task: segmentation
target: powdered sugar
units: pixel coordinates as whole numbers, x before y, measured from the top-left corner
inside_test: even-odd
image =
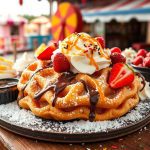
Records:
[[[139,121],[145,117],[146,117],[150,116],[150,101],[148,100],[146,101],[141,101],[136,108],[126,115],[120,118],[110,121],[101,121],[93,122],[81,120],[77,121],[63,122],[54,121],[50,120],[44,120],[40,118],[34,116],[31,111],[26,110],[22,109],[19,108],[16,102],[14,102],[4,105],[0,105],[0,119],[15,125],[27,128],[34,130],[49,132],[71,133],[82,133],[101,132],[108,132],[109,130],[113,130],[118,129],[125,126],[134,124],[135,122]]]

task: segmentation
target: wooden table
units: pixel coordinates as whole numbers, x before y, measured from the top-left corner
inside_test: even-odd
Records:
[[[71,144],[67,144],[55,143],[40,141],[35,140],[23,137],[12,133],[1,128],[0,129],[0,150],[44,150],[150,150],[150,124],[148,124],[148,125],[139,131],[136,132],[127,136],[109,141],[103,142],[91,143]]]

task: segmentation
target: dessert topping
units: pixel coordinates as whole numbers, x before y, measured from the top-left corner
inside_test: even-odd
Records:
[[[110,71],[109,82],[110,87],[115,88],[120,88],[124,86],[130,85],[133,82],[134,78],[134,73],[132,69],[128,67],[130,66],[127,65],[122,63],[119,63],[115,64],[112,68],[111,73]]]
[[[137,56],[141,56],[146,57],[146,55],[148,52],[144,49],[140,49],[137,54]]]
[[[144,49],[140,49],[137,54],[133,61],[132,60],[132,64],[133,64],[140,67],[146,67],[150,68],[150,52],[149,52]]]
[[[101,36],[94,38],[99,42],[103,49],[105,48],[105,41],[103,37]]]
[[[84,80],[81,80],[81,84],[82,82],[84,86],[87,93],[88,93],[90,101],[90,108],[89,119],[92,123],[93,120],[94,122],[95,116],[96,105],[99,99],[99,92],[95,89],[87,84]]]
[[[46,92],[51,89],[55,90],[54,91],[54,96],[52,102],[52,106],[55,106],[56,101],[58,94],[66,88],[66,86],[67,86],[73,83],[74,82],[71,82],[75,77],[77,75],[70,72],[64,72],[64,74],[63,72],[55,83],[49,83],[39,92],[35,94],[34,99],[36,100],[40,99],[41,96]]]
[[[23,55],[17,59],[14,65],[13,66],[14,69],[18,72],[23,72],[26,67],[30,64],[35,61],[35,59],[29,55],[28,55],[26,51],[24,54],[23,52]]]
[[[85,33],[76,33],[72,34],[61,42],[60,41],[59,48],[53,53],[52,60],[53,61],[54,56],[58,53],[63,53],[67,58],[70,63],[70,71],[74,72],[75,73],[81,73],[92,74],[96,71],[100,70],[107,67],[111,64],[109,51],[105,49],[103,49],[101,43],[99,43],[96,39]]]
[[[37,49],[35,54],[38,59],[43,60],[50,60],[51,57],[53,53],[57,48],[58,44],[57,46],[57,43],[52,41],[51,43],[50,41],[48,48],[45,44],[41,44],[41,46]]]
[[[68,60],[65,56],[66,55],[64,55],[61,53],[57,53],[54,57],[53,62],[53,66],[55,71],[59,73],[69,71],[70,69],[70,64]]]
[[[120,53],[121,53],[121,49],[117,47],[113,47],[111,50],[111,54],[115,52]]]
[[[143,63],[144,56],[143,58],[143,56],[139,56],[135,58],[132,63],[135,65],[139,65]]]
[[[122,53],[114,52],[113,53],[112,52],[110,56],[112,63],[112,64],[121,63],[125,63],[126,62],[126,58],[122,55],[120,54]]]

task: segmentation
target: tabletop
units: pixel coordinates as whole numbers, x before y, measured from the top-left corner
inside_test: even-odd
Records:
[[[73,143],[68,144],[56,143],[47,142],[36,140],[31,139],[12,133],[1,128],[0,129],[0,150],[150,150],[150,124],[147,125],[147,126],[136,132],[129,135],[125,136],[121,138],[116,139],[103,142],[89,143],[71,144]]]

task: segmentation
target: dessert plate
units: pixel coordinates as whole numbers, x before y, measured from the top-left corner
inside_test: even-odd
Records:
[[[112,120],[108,121],[104,121],[92,122],[80,120],[76,120],[68,122],[61,122],[49,120],[44,120],[40,118],[36,117],[29,111],[22,109],[18,108],[17,102],[14,102],[7,104],[0,105],[0,126],[10,131],[23,136],[41,140],[49,141],[54,142],[73,143],[90,142],[102,141],[120,137],[134,132],[138,130],[143,127],[150,122],[150,100],[146,100],[144,101],[140,101],[140,102],[136,107],[136,108],[132,110],[127,114],[117,119]]]

